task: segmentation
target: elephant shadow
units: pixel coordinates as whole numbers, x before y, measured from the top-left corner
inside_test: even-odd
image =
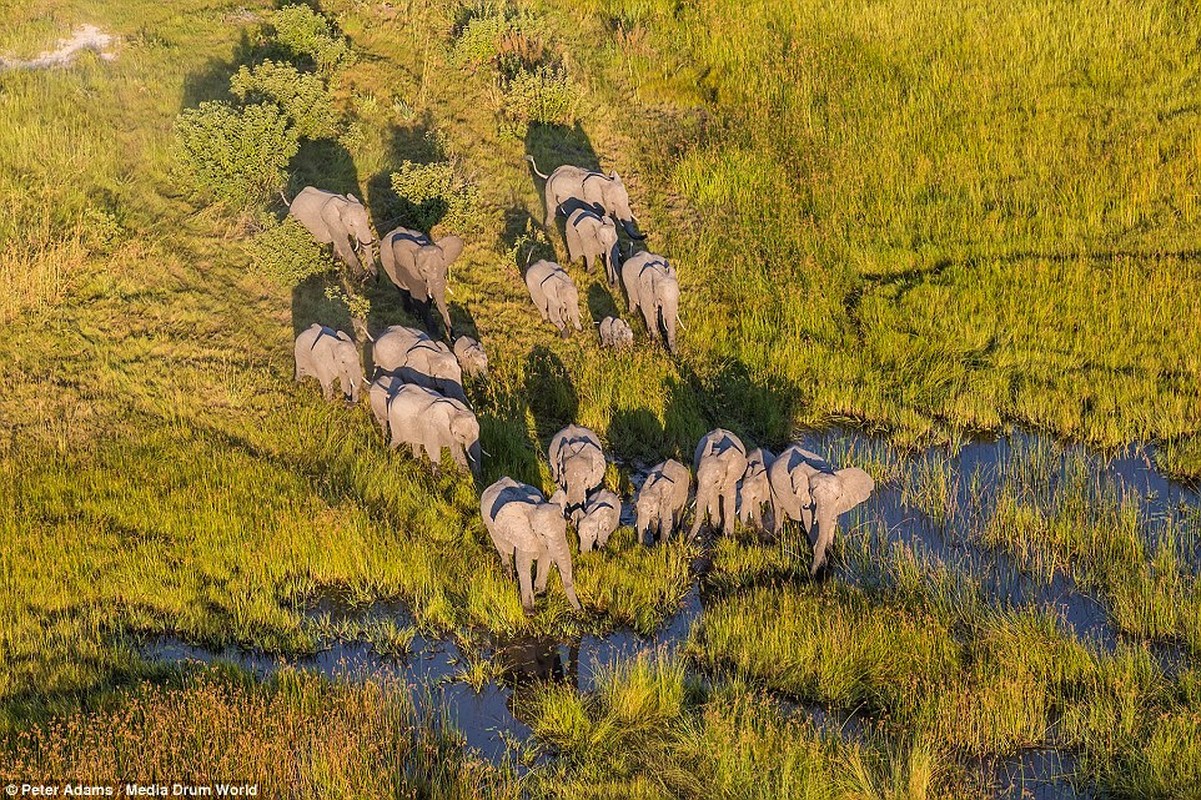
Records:
[[[724,427],[739,434],[750,447],[762,445],[776,449],[791,439],[794,418],[800,398],[800,388],[789,380],[774,376],[765,380],[756,378],[745,363],[737,359],[725,359],[717,364],[713,371],[703,375],[695,371],[690,364],[677,360],[676,364],[680,379],[670,390],[668,429],[685,433],[698,421],[709,428]]]
[[[589,311],[593,320],[598,323],[606,317],[621,318],[621,313],[611,290],[605,287],[603,281],[595,281],[588,287],[587,298]]]
[[[310,140],[302,140],[299,150],[290,163],[290,177],[286,194],[291,197],[307,186],[313,186],[340,194],[352,194],[358,197],[361,191],[358,170],[350,153],[342,143],[332,139]]]
[[[524,394],[529,400],[529,408],[534,420],[536,435],[540,445],[548,445],[552,437],[562,428],[576,421],[579,408],[579,398],[570,374],[559,356],[543,344],[533,347],[526,360],[524,374]]]
[[[666,440],[664,427],[657,416],[647,408],[617,410],[611,415],[607,435],[607,439],[611,452],[620,461],[633,461],[649,463],[656,463],[672,456],[668,455],[673,449]]]
[[[520,388],[508,383],[502,375],[495,373],[479,387],[482,391],[472,394],[472,404],[480,424],[480,442],[485,454],[483,462],[484,485],[505,476],[536,486],[541,485],[541,474],[538,461],[538,445],[530,439],[527,423],[527,411],[529,407]]]

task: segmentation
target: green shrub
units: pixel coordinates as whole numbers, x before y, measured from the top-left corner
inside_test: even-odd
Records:
[[[286,182],[286,167],[299,148],[297,133],[278,106],[270,103],[249,105],[239,109],[222,102],[209,101],[181,113],[175,122],[175,131],[180,150],[180,160],[190,175],[196,189],[238,206],[246,206],[265,199],[279,192]]]
[[[497,54],[501,38],[508,25],[507,21],[500,15],[473,16],[464,26],[461,33],[455,42],[453,50],[453,61],[460,66],[480,66],[492,60]]]
[[[269,215],[265,215],[270,219],[263,231],[253,238],[251,250],[251,267],[255,272],[284,287],[292,287],[315,275],[335,271],[337,265],[328,249],[315,241],[314,237],[299,223],[289,216],[277,224]]]
[[[406,160],[397,172],[391,174],[392,188],[400,198],[402,224],[427,231],[440,222],[447,230],[459,233],[476,231],[483,227],[485,220],[477,186],[460,175],[454,164],[448,161],[420,164]]]
[[[332,138],[338,133],[339,115],[333,104],[324,82],[319,76],[301,72],[289,63],[268,61],[250,68],[243,65],[231,80],[231,93],[244,103],[275,102],[293,123],[299,137],[311,139]]]
[[[347,40],[332,26],[327,18],[304,5],[286,5],[273,13],[270,19],[275,41],[293,55],[309,58],[320,73],[327,76],[350,59],[351,53]]]
[[[501,112],[507,130],[523,139],[530,124],[569,125],[575,121],[577,102],[576,88],[570,80],[564,67],[544,64],[532,70],[515,69],[511,78],[501,80],[502,104]]]

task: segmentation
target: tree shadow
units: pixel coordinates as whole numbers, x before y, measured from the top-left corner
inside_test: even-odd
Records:
[[[202,102],[234,99],[230,92],[230,79],[242,65],[251,65],[268,57],[272,52],[256,37],[252,37],[248,31],[243,29],[229,59],[211,58],[199,69],[190,73],[184,78],[180,104],[181,111],[196,107]]]
[[[428,227],[422,227],[428,220],[440,221],[447,211],[445,202],[440,199],[415,204],[399,196],[392,187],[391,176],[406,161],[425,164],[445,160],[445,154],[431,134],[434,128],[432,114],[427,109],[417,121],[410,125],[393,127],[387,147],[386,167],[369,178],[366,185],[367,201],[374,228],[381,236],[398,227],[416,228],[428,232]]]
[[[529,409],[534,419],[536,435],[540,444],[548,445],[552,437],[562,428],[576,421],[580,402],[571,377],[560,357],[544,345],[538,345],[532,349],[526,360],[525,369],[524,392],[529,401]]]
[[[321,274],[311,276],[294,286],[292,292],[291,310],[293,334],[295,336],[316,322],[354,335],[354,330],[347,306],[335,295],[333,299],[326,295],[327,288],[337,287],[337,279],[331,274]]]
[[[343,144],[333,139],[302,140],[299,150],[291,163],[287,195],[292,198],[307,185],[341,194],[359,195],[360,189],[358,171],[351,154]]]

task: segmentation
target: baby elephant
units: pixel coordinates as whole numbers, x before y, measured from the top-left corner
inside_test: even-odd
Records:
[[[747,456],[745,446],[736,435],[725,429],[717,428],[705,435],[699,443],[694,456],[697,477],[696,512],[690,535],[694,539],[707,520],[715,527],[720,526],[725,534],[729,535],[733,532],[737,494],[737,485],[747,470]]]
[[[762,512],[763,506],[772,504],[772,498],[769,469],[774,459],[773,453],[765,448],[759,448],[750,452],[747,457],[747,467],[742,479],[739,495],[739,509],[738,518],[745,526],[753,523],[761,532],[766,530]]]
[[[481,344],[471,337],[462,336],[455,340],[453,350],[461,369],[462,374],[473,377],[486,378],[488,373],[488,363],[487,356]]]
[[[565,339],[569,336],[568,324],[572,325],[578,331],[582,329],[577,289],[569,275],[558,264],[544,260],[539,260],[530,266],[525,273],[525,281],[532,300],[539,310],[543,320],[551,322]]]
[[[673,459],[659,464],[650,470],[638,494],[635,505],[636,513],[636,529],[640,539],[649,545],[656,540],[662,541],[672,535],[681,519],[687,505],[692,476],[687,467]]]
[[[582,517],[577,524],[577,530],[581,552],[604,548],[609,538],[620,524],[621,500],[616,494],[606,489],[600,489],[588,502],[584,508]]]
[[[388,406],[388,420],[392,438],[390,445],[393,449],[406,444],[414,456],[422,449],[437,474],[442,451],[449,448],[456,465],[469,469],[478,477],[480,468],[479,424],[473,412],[459,400],[445,397],[435,392],[413,384],[404,384],[394,394]]]
[[[611,286],[616,284],[619,254],[618,249],[619,237],[615,223],[609,217],[600,215],[588,208],[580,207],[572,211],[568,217],[565,230],[565,237],[570,259],[574,262],[583,259],[588,272],[593,272],[598,259],[604,262],[608,282]]]
[[[618,349],[626,349],[633,346],[634,338],[633,332],[628,323],[621,319],[609,316],[603,319],[600,324],[599,329],[600,342],[603,347]]]
[[[500,557],[506,574],[512,578],[514,559],[523,608],[528,612],[533,610],[535,593],[544,593],[552,564],[558,569],[569,601],[577,611],[581,608],[574,589],[571,554],[566,535],[566,522],[561,505],[546,501],[539,489],[504,477],[483,490],[480,503],[481,516]],[[531,586],[531,568],[536,566],[537,574]]]
[[[548,450],[548,459],[552,477],[566,493],[567,509],[575,521],[581,513],[589,494],[603,483],[607,463],[599,439],[594,432],[581,426],[570,425],[558,432],[553,438]]]
[[[297,336],[294,349],[295,365],[294,380],[299,381],[308,376],[317,378],[321,385],[324,398],[328,401],[334,399],[334,381],[339,382],[345,398],[352,403],[358,403],[361,387],[365,379],[357,347],[348,334],[315,323]]]

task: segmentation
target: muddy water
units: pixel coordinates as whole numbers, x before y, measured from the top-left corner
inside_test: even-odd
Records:
[[[903,461],[902,469],[914,470],[922,459],[931,459],[951,476],[940,520],[906,503],[901,480],[881,482],[872,498],[842,523],[876,524],[890,541],[905,543],[923,556],[975,575],[998,605],[1034,604],[1056,610],[1066,627],[1084,641],[1108,650],[1120,639],[1100,602],[1062,575],[1039,581],[1024,573],[1006,554],[977,546],[967,534],[973,520],[988,513],[996,499],[995,476],[1020,467],[1030,459],[1043,459],[1050,492],[1082,458],[1099,488],[1138,498],[1145,517],[1153,521],[1201,508],[1198,491],[1169,480],[1155,470],[1149,452],[1133,447],[1109,459],[1077,448],[1061,448],[1037,436],[1020,433],[1007,438],[969,442],[956,453],[933,451]],[[329,650],[309,658],[278,659],[238,650],[212,651],[171,640],[159,640],[145,649],[147,658],[167,662],[227,660],[265,677],[285,664],[348,680],[376,674],[412,685],[419,707],[442,714],[464,734],[468,745],[493,762],[513,762],[516,747],[531,740],[531,730],[514,715],[514,692],[533,682],[553,680],[587,691],[594,688],[601,669],[652,652],[673,653],[686,639],[703,610],[702,596],[695,583],[682,605],[649,639],[621,629],[604,635],[586,635],[568,642],[545,639],[472,642],[471,650],[501,667],[502,677],[476,692],[461,678],[467,659],[456,640],[415,637],[407,658],[383,657],[361,642],[335,643]],[[997,797],[1077,797],[1065,782],[1071,771],[1070,757],[1053,750],[1038,750],[996,762]],[[885,442],[844,430],[807,436],[806,445],[837,463],[868,462],[889,452]],[[331,617],[348,613],[375,620],[391,619],[401,628],[413,624],[402,607],[381,604],[364,611],[347,612],[332,605],[313,610]],[[790,705],[791,713],[805,715],[821,727],[847,731],[848,719],[830,720],[822,709]],[[631,464],[626,468],[636,489],[646,473]],[[633,506],[627,502],[621,522],[633,524]]]

